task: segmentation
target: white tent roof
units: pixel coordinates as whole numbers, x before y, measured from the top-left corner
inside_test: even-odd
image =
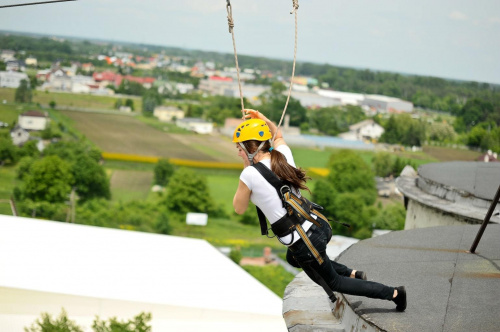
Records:
[[[274,332],[278,323],[285,328],[281,314],[282,300],[204,240],[112,229],[0,215],[0,316],[3,301],[1,289],[11,289],[94,298],[161,305],[189,310],[224,313],[228,315],[249,315],[255,323],[256,318],[265,316],[264,321],[274,321]],[[229,330],[235,331],[235,326],[227,326]],[[223,314],[217,319],[224,321]],[[66,308],[71,319],[71,311]],[[241,325],[236,330],[242,331]],[[264,325],[261,330],[266,330]]]

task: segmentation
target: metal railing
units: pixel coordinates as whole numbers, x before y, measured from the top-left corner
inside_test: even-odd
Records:
[[[469,251],[471,253],[475,253],[475,251],[479,243],[488,223],[496,207],[500,197],[500,184],[499,187],[487,213],[472,245]]]

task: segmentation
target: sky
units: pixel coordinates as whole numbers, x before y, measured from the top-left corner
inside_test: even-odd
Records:
[[[297,61],[320,63],[378,71],[385,71],[500,84],[500,1],[496,0],[377,0],[299,0]],[[0,30],[6,30],[150,44],[227,53],[234,52],[227,22],[226,0],[79,0],[79,1],[0,9]],[[294,44],[294,18],[291,0],[231,0],[237,53],[287,60],[293,60]],[[42,1],[38,0],[0,0],[0,6],[19,3]]]

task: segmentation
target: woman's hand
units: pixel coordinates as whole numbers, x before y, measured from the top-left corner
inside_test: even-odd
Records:
[[[250,109],[244,109],[244,119],[261,119],[265,121],[269,120],[263,115],[263,114],[256,110]]]

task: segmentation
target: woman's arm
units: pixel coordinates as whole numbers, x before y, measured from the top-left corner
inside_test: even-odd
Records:
[[[273,138],[276,132],[277,132],[274,142],[274,148],[276,148],[281,145],[286,145],[286,143],[283,137],[281,132],[274,123],[261,113],[258,111],[251,109],[246,109],[244,110],[245,114],[244,117],[245,119],[250,118],[254,118],[264,120],[270,129],[273,136]]]
[[[250,190],[244,182],[240,180],[239,183],[237,190],[233,199],[233,206],[236,213],[240,215],[244,213],[248,207],[250,199],[251,192]]]

